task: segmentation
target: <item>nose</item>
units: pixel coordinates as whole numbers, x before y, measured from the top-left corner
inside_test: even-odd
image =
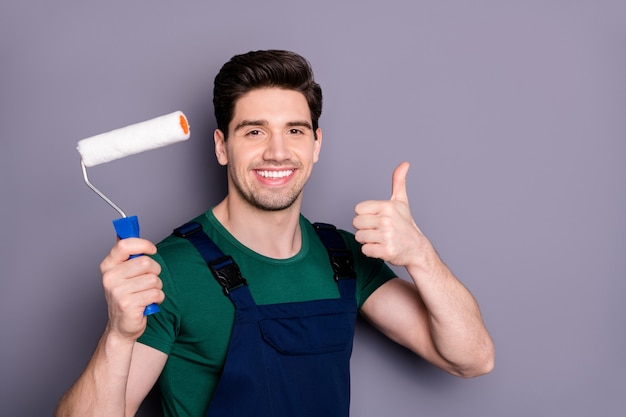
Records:
[[[288,149],[286,138],[282,134],[278,133],[272,133],[267,143],[267,146],[264,153],[264,159],[268,160],[281,161],[290,159],[291,155],[289,148]]]

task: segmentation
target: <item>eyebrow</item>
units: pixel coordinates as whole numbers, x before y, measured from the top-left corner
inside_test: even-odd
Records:
[[[312,130],[312,124],[305,120],[302,121],[296,121],[288,122],[287,125],[289,127],[304,127],[310,130]]]
[[[234,131],[247,127],[252,126],[267,126],[269,123],[265,120],[243,120],[234,127]],[[297,120],[295,121],[291,121],[286,124],[287,127],[305,127],[312,131],[312,127],[311,123],[305,120],[301,121]]]

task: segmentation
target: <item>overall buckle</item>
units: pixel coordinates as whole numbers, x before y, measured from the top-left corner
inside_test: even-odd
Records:
[[[239,268],[231,256],[226,255],[208,264],[215,278],[222,287],[225,295],[229,295],[231,290],[235,289],[243,285],[248,285],[247,281],[243,277]]]

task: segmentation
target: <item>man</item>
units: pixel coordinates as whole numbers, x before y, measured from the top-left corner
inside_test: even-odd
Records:
[[[409,163],[401,163],[393,173],[390,201],[366,201],[355,206],[354,235],[321,227],[349,249],[352,261],[335,280],[327,251],[310,223],[300,214],[302,190],[319,155],[323,135],[318,123],[322,108],[322,94],[306,59],[288,51],[257,51],[233,57],[215,78],[214,101],[217,126],[214,136],[217,161],[227,168],[228,196],[182,231],[155,245],[140,238],[119,241],[100,265],[109,313],[108,325],[86,370],[59,403],[56,416],[132,416],[158,378],[166,416],[270,415],[275,416],[347,416],[349,403],[348,371],[356,310],[386,335],[447,372],[463,377],[474,377],[491,371],[494,359],[494,347],[473,297],[446,267],[411,217],[405,184]],[[193,240],[205,233],[225,255],[230,255],[242,273],[233,272],[236,286],[223,283],[233,277],[214,279],[200,244]],[[413,282],[397,279],[384,262],[405,267]],[[161,302],[161,312],[147,318],[142,315],[144,306]],[[138,253],[150,255],[128,260],[130,255]]]

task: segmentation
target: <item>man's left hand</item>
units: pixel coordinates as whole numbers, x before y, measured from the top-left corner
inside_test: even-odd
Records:
[[[392,191],[390,200],[371,200],[362,202],[356,205],[355,210],[356,215],[353,220],[353,225],[356,230],[355,237],[358,242],[362,244],[362,252],[367,256],[381,259],[394,265],[407,267],[411,264],[416,263],[425,250],[433,250],[430,243],[417,226],[411,214],[406,188],[406,177],[411,164],[403,162],[394,169],[392,180]]]

